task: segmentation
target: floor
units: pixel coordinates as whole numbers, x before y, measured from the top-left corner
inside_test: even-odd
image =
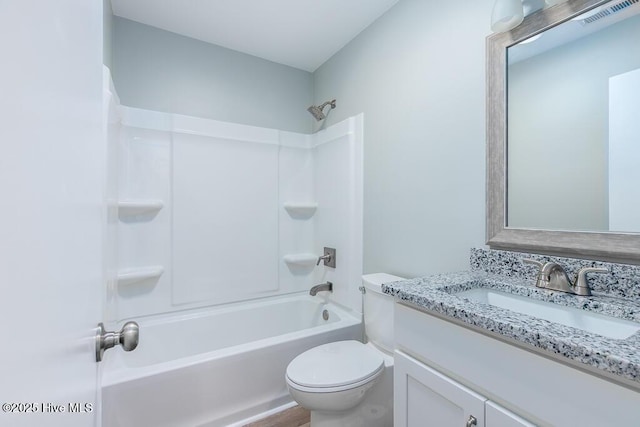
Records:
[[[244,427],[310,427],[310,415],[309,411],[299,406],[294,407],[271,416],[262,420],[245,425]]]

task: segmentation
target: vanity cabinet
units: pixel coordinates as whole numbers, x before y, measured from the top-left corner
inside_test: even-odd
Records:
[[[637,425],[640,418],[640,393],[637,388],[624,386],[586,371],[581,366],[569,366],[557,356],[535,352],[499,337],[488,334],[478,328],[472,329],[464,324],[404,304],[396,303],[394,317],[396,346],[394,374],[394,414],[396,427],[416,426],[465,427],[471,414],[477,419],[477,426],[495,427],[528,426],[563,426],[600,427]]]
[[[394,355],[395,364],[394,369],[394,391],[396,406],[394,410],[394,427],[423,427],[427,426],[442,427],[454,426],[499,427],[533,427],[533,425],[483,396],[400,351],[396,351]]]

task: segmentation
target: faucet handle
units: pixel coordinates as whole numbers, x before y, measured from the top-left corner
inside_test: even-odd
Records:
[[[319,265],[321,261],[325,261],[330,262],[332,257],[332,255],[330,254],[325,254],[327,255],[320,256],[317,261],[317,266]]]
[[[334,248],[324,247],[323,255],[318,258],[316,266],[320,264],[320,262],[324,261],[324,266],[330,267],[332,268],[336,268],[336,249]]]
[[[606,268],[590,267],[582,267],[578,272],[575,284],[574,285],[574,290],[577,295],[586,296],[592,295],[590,287],[587,276],[587,273],[607,273],[610,271]]]
[[[534,265],[538,267],[536,282],[536,287],[543,288],[547,288],[549,283],[549,279],[548,275],[545,275],[545,266],[549,263],[544,263],[536,260],[530,259],[522,259],[523,263],[530,264]]]

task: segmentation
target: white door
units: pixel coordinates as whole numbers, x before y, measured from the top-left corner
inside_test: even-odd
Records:
[[[97,373],[93,336],[101,314],[103,190],[104,184],[104,143],[102,139],[102,2],[98,0],[0,0],[0,287],[0,319],[2,323],[2,344],[0,348],[0,426],[94,426],[98,418]]]
[[[396,351],[394,355],[394,427],[445,427],[470,426],[485,427],[484,410],[485,398],[407,355]]]

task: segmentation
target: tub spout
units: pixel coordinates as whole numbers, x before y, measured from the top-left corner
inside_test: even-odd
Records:
[[[327,281],[326,283],[313,286],[310,290],[309,293],[311,296],[315,296],[319,291],[327,291],[332,292],[332,288],[333,286],[332,282]]]

